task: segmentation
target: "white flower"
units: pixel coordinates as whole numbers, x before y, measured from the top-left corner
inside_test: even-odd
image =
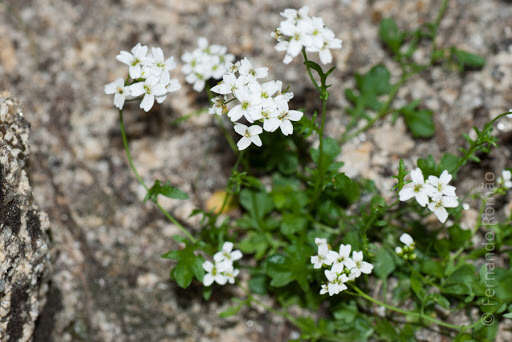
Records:
[[[432,193],[432,186],[425,183],[423,174],[421,169],[417,168],[414,170],[412,170],[410,174],[412,179],[412,182],[405,184],[399,193],[399,197],[400,201],[406,201],[414,197],[419,204],[424,207],[428,204],[429,197]]]
[[[470,205],[467,203],[463,203],[462,206],[464,210],[469,210],[470,209]]]
[[[337,256],[336,252],[329,250],[327,243],[323,244],[322,242],[322,244],[318,244],[318,250],[317,255],[313,256],[311,256],[310,260],[313,265],[314,269],[318,269],[325,265],[328,266],[332,265]]]
[[[149,66],[150,73],[156,77],[161,79],[160,82],[164,84],[168,83],[170,79],[169,71],[173,70],[176,66],[173,56],[165,60],[163,52],[161,48],[157,47],[153,47],[151,50],[151,63]]]
[[[355,265],[356,266],[352,269],[357,271],[357,277],[362,273],[366,274],[370,274],[371,273],[373,269],[373,265],[370,263],[363,261],[363,252],[361,251],[353,251],[352,256],[352,260],[354,261]]]
[[[332,62],[332,58],[331,49],[341,49],[342,45],[342,41],[340,39],[336,39],[334,33],[329,30],[325,30],[322,34],[324,40],[322,46],[319,50],[319,55],[320,59],[323,64],[328,64]]]
[[[185,64],[182,69],[182,71],[186,76],[186,81],[191,84],[192,84],[195,91],[199,92],[203,90],[206,82],[209,78],[220,79],[226,74],[227,74],[234,58],[234,56],[230,54],[226,54],[227,48],[219,45],[209,45],[206,38],[198,38],[198,48],[192,52],[187,52],[182,56],[182,60]]]
[[[332,62],[331,49],[341,49],[341,40],[337,39],[332,31],[325,27],[323,20],[318,17],[310,17],[308,14],[308,8],[305,6],[298,11],[293,9],[287,9],[280,14],[286,19],[279,24],[279,27],[270,35],[277,40],[276,51],[286,51],[283,61],[286,64],[290,63],[301,51],[303,47],[309,52],[319,52],[321,63],[326,64]]]
[[[395,252],[396,254],[401,255],[403,253],[403,249],[401,247],[397,246],[396,248],[395,246]]]
[[[226,262],[233,263],[233,262],[242,258],[242,253],[238,250],[232,250],[234,245],[230,242],[225,242],[223,245],[222,250],[218,252],[214,255],[214,259],[216,263]]]
[[[409,234],[405,233],[403,233],[400,237],[400,241],[407,246],[410,247],[414,244],[414,240],[413,239]]]
[[[444,195],[454,197],[456,197],[455,190],[457,189],[453,186],[447,184],[452,180],[452,177],[447,170],[444,170],[439,178],[432,175],[428,177],[427,183],[432,186],[436,194],[440,195]]]
[[[131,53],[126,51],[121,51],[119,55],[115,58],[119,61],[129,66],[129,74],[132,79],[137,79],[141,77],[143,64],[147,58],[148,47],[139,43],[134,47],[132,48]]]
[[[347,245],[341,244],[339,248],[339,252],[337,253],[334,261],[334,265],[340,264],[350,269],[355,267],[355,265],[354,261],[350,258],[351,246],[352,245]]]
[[[239,80],[233,73],[229,73],[224,75],[223,74],[222,81],[220,82],[215,86],[211,88],[211,91],[222,95],[232,94],[240,85],[240,81]]]
[[[223,270],[223,274],[227,279],[227,280],[230,284],[234,284],[236,276],[239,274],[239,271],[240,270],[231,268],[224,271]]]
[[[243,150],[247,148],[252,143],[257,146],[261,146],[262,144],[260,137],[258,135],[262,133],[262,128],[257,125],[253,125],[249,127],[245,125],[241,124],[236,124],[233,129],[239,134],[243,137],[238,141],[237,145],[239,150]]]
[[[251,63],[247,58],[243,58],[239,63],[238,71],[241,76],[245,76],[255,78],[253,79],[258,79],[267,77],[268,73],[268,69],[269,68],[265,67],[254,68]]]
[[[118,109],[122,109],[123,108],[126,97],[129,96],[129,92],[127,87],[125,87],[125,83],[123,79],[119,78],[114,81],[106,85],[105,84],[104,90],[106,94],[115,94],[114,97],[114,104]]]
[[[131,95],[136,97],[144,94],[143,99],[140,104],[140,108],[147,112],[151,109],[154,103],[156,97],[164,96],[166,93],[166,88],[160,83],[158,79],[154,78],[149,78],[144,81],[135,83],[129,86],[129,90]]]
[[[500,184],[504,184],[502,185],[507,189],[508,189],[512,188],[512,175],[511,171],[507,170],[503,170],[502,172],[502,176],[500,180]]]
[[[279,115],[276,119],[280,120],[279,126],[281,131],[284,135],[291,135],[293,132],[293,126],[291,121],[298,121],[302,118],[303,114],[302,112],[295,110],[289,110],[288,103],[283,101],[278,101],[277,106]]]
[[[251,123],[261,118],[262,101],[259,92],[260,87],[258,83],[254,82],[245,87],[242,87],[234,91],[234,94],[236,98],[240,103],[231,109],[228,113],[228,117],[233,121],[238,121],[242,116],[246,118]]]
[[[454,208],[458,206],[458,202],[457,197],[441,195],[438,194],[437,196],[433,197],[431,202],[428,204],[428,208],[434,213],[441,223],[445,222],[448,216],[448,211],[444,208]]]
[[[206,273],[203,278],[203,284],[206,286],[210,286],[213,282],[217,282],[220,285],[224,285],[228,281],[228,277],[223,274],[224,271],[229,270],[228,264],[224,263],[218,264],[214,264],[209,261],[205,261],[202,266]]]

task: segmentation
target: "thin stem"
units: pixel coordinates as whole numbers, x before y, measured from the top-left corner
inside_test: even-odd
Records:
[[[327,99],[322,97],[321,125],[319,135],[320,140],[319,145],[318,168],[319,174],[315,181],[314,194],[312,203],[315,205],[318,199],[320,194],[323,187],[324,175],[325,175],[324,160],[324,148],[323,148],[325,121],[326,115],[326,111]]]
[[[355,285],[352,285],[352,287],[357,293],[357,295],[373,303],[386,308],[393,311],[406,315],[415,316],[421,320],[425,320],[438,325],[458,331],[465,331],[471,329],[479,324],[482,320],[482,318],[474,324],[461,326],[453,324],[447,323],[427,315],[417,312],[405,310],[386,303],[372,297],[368,295],[360,289]]]
[[[134,164],[129,148],[129,146],[125,130],[123,115],[123,111],[119,109],[119,115],[120,127],[124,149],[130,167],[140,185],[142,185],[147,192],[149,189],[140,175]],[[187,238],[194,243],[198,242],[187,229],[180,223],[166,210],[159,204],[158,200],[155,200],[154,202],[158,208],[164,215],[167,218],[180,229]]]
[[[308,60],[305,48],[304,49],[303,47],[302,52],[307,70],[309,77],[311,80],[316,89],[320,91],[321,89],[316,80],[315,80],[310,68],[307,64]]]
[[[307,72],[313,84],[319,93],[321,100],[321,121],[319,135],[319,143],[318,168],[318,176],[315,181],[314,191],[312,203],[314,207],[320,195],[323,185],[323,181],[325,172],[324,163],[324,133],[326,117],[326,111],[327,105],[328,93],[327,89],[328,87],[325,83],[325,77],[321,77],[322,84],[320,86],[314,78],[310,67],[308,62],[309,62],[305,48],[303,48],[302,51]]]
[[[232,194],[228,187],[229,187],[229,181],[228,179],[228,184],[226,188],[226,194],[224,197],[224,199],[220,209],[217,213],[217,217],[218,216],[223,213],[224,210],[232,195]],[[233,176],[234,172],[238,170],[238,167],[242,159],[244,151],[242,151],[238,153],[238,157],[236,162],[232,170],[232,172],[230,178]]]

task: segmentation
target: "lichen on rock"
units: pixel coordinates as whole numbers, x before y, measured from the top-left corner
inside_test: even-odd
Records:
[[[0,93],[0,299],[0,341],[28,341],[32,340],[36,321],[44,304],[47,290],[46,277],[49,265],[48,231],[49,227],[47,215],[39,211],[32,198],[32,191],[27,173],[27,168],[29,153],[29,147],[28,143],[30,127],[20,110],[19,104],[6,93]]]

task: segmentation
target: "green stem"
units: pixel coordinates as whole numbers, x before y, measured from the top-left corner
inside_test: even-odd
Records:
[[[228,179],[228,184],[226,188],[226,194],[224,197],[224,199],[220,209],[217,213],[217,217],[218,216],[223,213],[224,210],[232,195],[232,194],[229,188],[229,181]],[[242,159],[244,151],[242,151],[238,153],[238,157],[236,162],[232,170],[232,172],[230,178],[233,176],[234,172],[238,170],[238,167]]]
[[[328,87],[325,83],[325,78],[321,77],[322,84],[318,85],[317,81],[315,80],[308,62],[309,62],[305,49],[303,47],[302,52],[307,72],[313,84],[319,93],[321,100],[321,120],[319,134],[319,142],[318,171],[318,176],[315,180],[314,191],[312,202],[314,207],[320,195],[321,191],[323,187],[324,176],[326,171],[324,167],[324,135],[326,116],[328,93],[327,89]]]
[[[120,127],[124,149],[130,167],[140,185],[142,185],[147,192],[149,189],[140,175],[134,164],[129,148],[129,146],[126,134],[123,116],[123,111],[119,109],[119,115]],[[196,243],[197,241],[187,229],[180,223],[166,210],[159,204],[158,200],[155,200],[154,202],[158,208],[164,215],[167,218],[180,229],[183,233],[191,242]]]
[[[447,323],[427,315],[417,312],[405,310],[386,303],[372,297],[368,295],[360,289],[355,285],[350,286],[357,292],[357,295],[373,303],[386,308],[389,310],[394,311],[400,313],[404,315],[415,316],[421,320],[425,320],[435,324],[461,332],[466,330],[471,329],[479,324],[482,320],[482,318],[474,324],[461,326],[453,324]]]
[[[474,153],[482,146],[486,145],[489,142],[485,141],[479,141],[477,137],[477,140],[471,145],[462,158],[460,158],[458,163],[454,171],[453,172],[454,175],[456,175],[461,167],[464,166]],[[492,120],[487,123],[482,130],[483,131],[484,131],[491,128],[496,122],[505,116],[508,115],[512,114],[512,110],[501,114],[497,116]]]
[[[307,70],[308,75],[316,89],[319,91],[321,91],[321,89],[314,77],[309,66],[308,66],[306,62],[310,61],[308,60],[305,48],[302,49],[302,54],[304,59]]]

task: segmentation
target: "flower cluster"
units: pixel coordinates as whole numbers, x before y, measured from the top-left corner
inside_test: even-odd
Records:
[[[207,38],[198,38],[198,48],[192,52],[186,52],[181,59],[186,64],[182,67],[182,71],[186,76],[186,80],[189,84],[193,84],[193,89],[198,92],[201,92],[204,88],[206,81],[211,78],[219,80],[224,74],[228,73],[230,66],[234,60],[234,56],[230,54],[227,54],[227,49],[225,46],[217,45],[209,45]]]
[[[363,260],[363,255],[362,251],[352,251],[352,255],[350,258],[351,245],[345,245],[341,244],[339,248],[339,252],[332,251],[329,247],[326,239],[316,238],[315,242],[318,248],[318,254],[311,257],[311,262],[316,270],[325,266],[331,268],[324,271],[328,282],[321,287],[320,294],[324,294],[328,293],[331,296],[339,293],[347,289],[346,283],[354,280],[363,274],[371,274],[374,265]]]
[[[177,79],[172,79],[169,72],[174,69],[176,65],[172,57],[165,59],[162,49],[157,47],[152,47],[150,52],[147,46],[141,45],[139,42],[130,52],[126,51],[122,51],[115,59],[129,66],[129,80],[126,81],[121,78],[116,79],[115,81],[106,85],[104,90],[106,94],[114,94],[114,104],[117,108],[122,109],[126,99],[132,99],[143,96],[140,106],[146,112],[151,109],[155,101],[162,103],[165,99],[168,93],[176,91],[181,87]]]
[[[213,103],[209,110],[210,114],[222,115],[226,114],[235,124],[234,130],[243,137],[237,143],[239,150],[243,150],[252,144],[259,146],[263,145],[259,136],[263,131],[274,132],[279,128],[284,135],[289,135],[293,133],[292,121],[297,121],[302,118],[303,112],[289,109],[288,103],[294,93],[282,91],[282,82],[273,80],[262,83],[259,80],[268,76],[268,67],[254,68],[249,59],[245,58],[230,66],[230,73],[224,75],[222,81],[210,90],[220,95],[212,99]],[[258,122],[263,123],[263,128],[256,124],[249,126],[237,122],[244,117],[251,124]],[[231,109],[227,106],[232,102]]]
[[[439,177],[432,175],[425,181],[422,171],[418,167],[410,173],[412,181],[406,184],[399,193],[399,197],[400,201],[406,201],[414,197],[419,204],[423,207],[427,206],[443,224],[447,220],[448,214],[446,208],[454,208],[458,206],[458,199],[455,192],[456,188],[448,184],[451,181],[452,177],[447,170],[444,170]]]
[[[234,268],[233,262],[242,258],[242,253],[238,250],[233,250],[233,243],[229,242],[225,242],[221,250],[214,255],[214,264],[210,261],[205,261],[202,266],[206,273],[203,278],[203,284],[206,286],[210,286],[214,281],[220,285],[224,285],[228,282],[232,285],[235,281],[235,277],[239,274],[239,270]]]
[[[502,176],[499,178],[498,183],[498,184],[506,189],[508,189],[512,188],[512,172],[509,170],[503,170],[502,172]]]
[[[286,9],[281,14],[285,19],[272,34],[272,37],[278,41],[275,47],[276,51],[285,51],[286,53],[283,62],[287,64],[300,53],[303,48],[308,52],[318,52],[320,59],[323,64],[327,64],[332,62],[332,58],[331,49],[340,49],[342,45],[342,41],[336,38],[333,32],[325,26],[323,20],[318,17],[310,17],[308,14],[308,7],[306,6],[298,10],[292,9]]]
[[[412,260],[416,259],[416,254],[414,253],[415,245],[413,238],[408,234],[407,233],[403,233],[400,237],[400,241],[406,246],[402,247],[398,247],[400,246],[395,247],[395,250],[396,254],[406,260]]]

